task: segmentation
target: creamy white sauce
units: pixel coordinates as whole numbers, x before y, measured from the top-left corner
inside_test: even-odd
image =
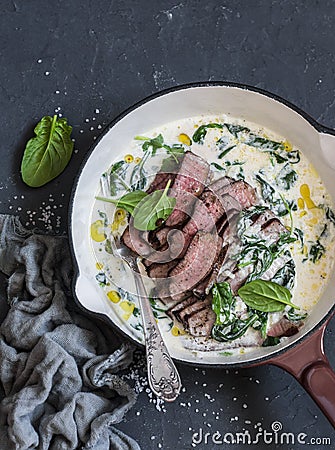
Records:
[[[229,133],[227,129],[208,129],[203,144],[197,143],[185,147],[208,161],[224,167],[225,171],[220,171],[212,167],[213,179],[226,175],[236,179],[242,174],[246,182],[257,189],[258,195],[262,198],[261,186],[254,177],[258,173],[274,188],[278,197],[283,196],[287,203],[297,205],[296,210],[292,210],[293,227],[303,231],[304,239],[304,247],[298,240],[289,245],[296,267],[296,281],[292,291],[292,302],[308,312],[314,307],[322,293],[334,265],[335,235],[335,225],[325,218],[325,207],[333,208],[331,199],[315,169],[303,154],[303,149],[292,148],[285,139],[258,125],[223,115],[219,117],[210,116],[190,118],[171,123],[154,130],[144,131],[142,135],[152,138],[162,134],[167,145],[179,143],[181,132],[192,138],[194,132],[201,125],[212,123],[226,123],[248,127],[255,134],[279,142],[286,142],[288,152],[300,150],[300,161],[289,166],[296,172],[296,179],[288,189],[284,188],[279,177],[284,174],[283,168],[285,163],[279,164],[269,153],[241,142]],[[101,285],[106,292],[106,301],[110,308],[123,319],[126,327],[130,327],[136,339],[141,340],[142,335],[134,284],[130,273],[124,267],[121,261],[105,251],[107,241],[101,237],[101,242],[92,239],[92,248],[96,258],[101,281],[105,272],[106,279]],[[107,237],[110,232],[121,235],[126,225],[126,220],[113,220],[114,206],[97,201],[93,207],[91,223],[95,223],[94,230],[100,236],[104,233]],[[138,158],[143,158],[144,154],[142,147],[143,141],[133,140],[131,145],[121,153],[118,161],[129,155],[127,161]],[[158,320],[170,345],[180,345],[181,338],[171,334],[171,319],[165,318]],[[145,168],[151,175],[159,170],[161,159],[167,155],[158,149],[157,156],[147,160]],[[312,262],[309,252],[311,248],[319,239],[324,249],[323,254],[318,261]],[[216,141],[226,139],[235,147],[221,159],[217,159],[221,152]],[[111,292],[121,287],[121,300],[116,303],[110,302]],[[310,201],[317,207],[312,207],[308,199],[302,196],[301,187],[306,185],[310,188]],[[129,174],[125,179],[129,183],[129,176],[136,166],[135,161],[124,164]],[[279,218],[289,230],[292,225],[290,215]],[[101,211],[107,215],[107,222],[100,227]],[[269,324],[277,319],[277,314],[270,315]],[[127,191],[120,190],[115,197],[118,198]],[[320,238],[326,223],[327,229]],[[130,301],[128,309],[124,301]],[[134,303],[135,309],[129,315]],[[156,313],[162,317],[161,312]]]

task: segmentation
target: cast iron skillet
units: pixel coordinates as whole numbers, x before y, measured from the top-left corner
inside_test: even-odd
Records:
[[[72,190],[69,217],[69,233],[73,258],[76,263],[76,274],[73,285],[74,295],[80,307],[118,329],[128,338],[132,339],[128,332],[110,315],[99,299],[100,294],[89,264],[90,255],[88,226],[90,209],[101,172],[107,168],[113,159],[112,152],[108,153],[108,148],[120,148],[124,139],[128,139],[146,130],[179,118],[196,116],[202,113],[229,113],[235,117],[243,117],[281,134],[301,148],[317,169],[334,200],[335,188],[333,181],[335,174],[335,131],[321,125],[300,109],[274,94],[250,86],[220,82],[195,83],[174,87],[157,93],[136,104],[117,117],[103,132],[89,152],[80,169]],[[215,362],[203,360],[199,362],[189,360],[172,355],[177,361],[213,367],[243,367],[268,364],[272,364],[282,368],[293,375],[314,399],[335,428],[335,375],[324,352],[323,341],[325,329],[335,311],[334,301],[335,295],[335,274],[333,273],[322,297],[311,313],[309,321],[301,332],[287,340],[284,345],[267,348],[263,353],[240,358],[236,361],[219,360]]]

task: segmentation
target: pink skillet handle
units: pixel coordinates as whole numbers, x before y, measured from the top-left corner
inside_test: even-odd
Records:
[[[300,344],[277,357],[272,358],[269,363],[280,367],[284,369],[295,377],[311,396],[329,420],[331,424],[335,427],[335,375],[324,352],[324,347],[323,342],[325,330],[330,318],[321,328]]]

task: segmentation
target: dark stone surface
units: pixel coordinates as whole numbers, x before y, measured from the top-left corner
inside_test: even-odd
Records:
[[[225,80],[249,84],[269,90],[296,104],[325,125],[335,128],[335,41],[334,28],[335,0],[229,0],[225,1],[115,0],[48,1],[42,0],[2,0],[0,4],[0,72],[1,126],[0,211],[19,214],[28,226],[59,233],[67,233],[67,211],[72,183],[86,154],[103,127],[124,109],[146,96],[161,89],[192,81]],[[192,433],[201,429],[211,433],[241,432],[246,428],[255,434],[259,427],[270,430],[273,421],[280,421],[285,432],[305,432],[309,437],[331,437],[334,445],[335,435],[331,426],[311,399],[289,375],[274,367],[260,367],[234,371],[198,369],[180,365],[185,390],[176,403],[161,405],[153,401],[145,390],[139,396],[138,403],[119,427],[138,439],[143,449],[191,449]],[[25,186],[20,179],[20,163],[26,140],[32,136],[34,126],[43,115],[51,115],[56,112],[63,114],[72,125],[76,151],[66,171],[58,178],[44,187],[34,190]],[[326,349],[333,367],[335,363],[333,348],[335,321],[327,328]],[[254,447],[261,449],[276,448],[293,449],[306,448],[298,444],[270,445],[260,443]],[[233,446],[228,444],[216,445],[201,443],[197,449],[242,448],[241,444]],[[133,375],[140,383],[145,379],[134,370]],[[1,318],[5,314],[6,306],[2,299]],[[5,287],[5,280],[1,277],[1,294]],[[311,446],[316,449],[328,448],[321,444]]]

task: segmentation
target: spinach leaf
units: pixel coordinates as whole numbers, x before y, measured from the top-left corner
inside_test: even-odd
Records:
[[[233,146],[230,146],[223,151],[218,155],[218,159],[222,159],[225,156],[233,149],[237,146],[235,145],[231,145]]]
[[[145,188],[147,181],[147,173],[144,167],[145,164],[147,160],[151,155],[151,151],[146,151],[145,155],[144,156],[141,160],[139,164],[136,165],[131,174],[130,179],[130,183],[132,190],[142,190]]]
[[[158,149],[162,148],[164,144],[164,140],[162,134],[160,134],[156,137],[151,139],[143,136],[137,136],[136,135],[135,140],[144,140],[144,142],[142,146],[143,151],[148,151],[150,148],[153,156],[155,155]]]
[[[280,338],[276,337],[268,336],[267,337],[263,343],[262,342],[262,347],[265,347],[272,346],[276,345],[280,343]]]
[[[245,142],[245,144],[261,149],[264,149],[273,151],[284,148],[282,143],[280,142],[273,141],[269,139],[258,136],[252,133],[250,133],[248,138]]]
[[[229,283],[225,282],[220,282],[222,283],[217,283],[213,285],[212,292],[213,299],[212,302],[212,308],[216,315],[216,324],[220,324],[220,325],[229,323],[231,319],[232,315],[232,308],[234,304],[234,299]]]
[[[127,190],[129,189],[124,180],[124,178],[126,171],[126,165],[125,161],[119,161],[114,164],[113,165],[110,170],[109,177],[110,194],[112,197],[115,196],[120,189],[124,188]],[[104,176],[108,176],[107,174],[103,174]]]
[[[147,152],[149,149],[154,157],[158,149],[163,148],[178,162],[178,157],[184,154],[185,152],[183,145],[179,144],[174,144],[170,146],[164,143],[164,139],[162,134],[160,134],[156,137],[151,139],[143,136],[136,136],[135,139],[138,140],[143,140],[145,141],[142,146],[143,151]]]
[[[264,339],[266,338],[266,334],[268,319],[268,313],[254,310],[251,308],[249,308],[249,313],[252,312],[252,314],[257,314],[258,318],[253,324],[253,328],[260,331],[261,333],[262,338]]]
[[[223,129],[224,125],[223,124],[215,123],[209,123],[211,124],[202,125],[195,131],[193,135],[192,140],[197,143],[203,144],[204,139],[207,133],[207,129],[214,128],[216,128]]]
[[[330,207],[326,207],[326,218],[333,223],[334,227],[335,225],[335,215],[333,211]]]
[[[274,203],[274,199],[275,189],[266,181],[258,174],[256,174],[255,178],[259,183],[261,187],[261,194],[265,202],[272,204]]]
[[[257,314],[251,314],[247,319],[243,320],[239,318],[234,314],[233,309],[235,302],[235,298],[232,293],[229,283],[225,282],[213,284],[212,293],[213,297],[212,304],[212,308],[216,315],[216,320],[211,332],[214,339],[221,342],[232,341],[242,336],[247,330],[257,319]]]
[[[286,305],[299,309],[300,308],[291,303],[290,299],[292,295],[288,289],[274,282],[262,280],[255,280],[247,283],[238,290],[238,294],[246,305],[258,311],[271,312],[283,311]]]
[[[273,187],[257,173],[255,177],[261,186],[261,194],[265,202],[269,203],[272,207],[271,209],[280,217],[290,214],[291,216],[291,210],[295,210],[296,206],[294,202],[287,202],[284,197],[277,193]]]
[[[102,201],[111,203],[116,205],[116,206],[125,210],[131,214],[133,214],[134,210],[139,203],[146,197],[149,195],[145,192],[138,190],[137,191],[133,191],[128,193],[124,195],[120,198],[118,199],[114,199],[102,197],[97,196],[96,199]]]
[[[307,312],[298,314],[298,313],[295,312],[294,308],[290,308],[285,314],[285,315],[287,318],[289,320],[294,322],[304,320],[308,316]]]
[[[238,138],[240,133],[250,133],[250,129],[246,127],[240,125],[236,125],[225,123],[224,125],[231,134],[236,138]]]
[[[297,179],[297,175],[296,171],[292,169],[290,164],[286,163],[279,173],[277,179],[276,179],[278,186],[286,190],[288,190],[295,185]]]
[[[220,171],[224,171],[225,169],[221,166],[218,164],[214,162],[212,162],[211,165],[212,166],[216,168],[216,169]]]
[[[236,160],[232,161],[226,161],[224,162],[225,166],[229,167],[234,166],[241,166],[245,164],[245,161],[241,161]]]
[[[155,230],[158,226],[157,222],[159,219],[166,220],[171,214],[176,203],[176,199],[167,195],[171,180],[169,180],[163,192],[161,191],[156,191],[146,196],[142,201],[138,203],[133,213],[134,221],[134,227],[142,231],[146,231]]]
[[[300,242],[301,250],[303,250],[304,246],[304,233],[301,229],[297,228],[295,228],[293,234]]]
[[[212,337],[216,340],[221,342],[225,342],[234,340],[244,335],[250,326],[258,319],[258,315],[255,314],[244,320],[236,317],[225,327],[219,324],[215,324],[212,329]]]
[[[73,149],[73,142],[71,138],[72,127],[67,124],[67,119],[63,118],[58,119],[56,114],[52,117],[48,116],[43,117],[34,130],[36,136],[27,142],[21,165],[21,172],[23,181],[29,186],[34,187],[39,187],[47,183],[59,175],[66,167],[71,157]]]
[[[276,283],[287,288],[288,289],[292,289],[294,285],[296,273],[294,261],[293,259],[290,259],[283,267],[278,270],[272,279],[272,282]]]
[[[321,259],[321,258],[324,254],[326,250],[324,246],[321,243],[319,239],[317,239],[315,243],[315,244],[312,245],[309,250],[309,259],[314,263],[315,263]]]

